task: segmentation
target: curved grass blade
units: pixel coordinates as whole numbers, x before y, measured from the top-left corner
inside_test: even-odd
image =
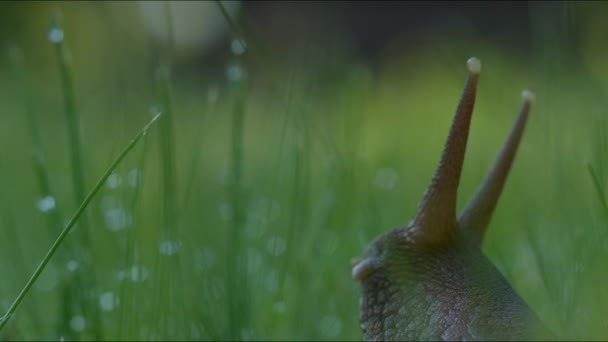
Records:
[[[108,178],[118,165],[124,158],[135,146],[141,138],[145,136],[150,127],[156,122],[161,115],[159,112],[155,117],[150,120],[120,153],[107,169],[103,175],[86,197],[60,234],[34,272],[22,290],[16,298],[4,316],[0,319],[0,333],[12,316],[35,282],[41,274],[61,244],[97,193],[105,183]]]

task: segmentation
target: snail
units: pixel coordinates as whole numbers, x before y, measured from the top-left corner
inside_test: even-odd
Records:
[[[473,57],[467,60],[468,74],[439,164],[412,220],[404,226],[395,228],[382,234],[370,243],[363,257],[352,261],[352,277],[361,284],[360,311],[360,325],[366,340],[554,340],[554,334],[516,292],[505,278],[483,253],[480,247],[487,227],[507,177],[526,123],[531,106],[536,98],[530,90],[523,90],[521,107],[503,146],[486,177],[464,209],[457,216],[456,209],[457,192],[466,148],[471,116],[473,111],[481,63],[479,59]]]

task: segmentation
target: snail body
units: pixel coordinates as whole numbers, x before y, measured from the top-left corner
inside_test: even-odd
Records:
[[[508,137],[488,174],[463,211],[457,215],[456,210],[457,194],[481,64],[476,57],[468,60],[468,75],[439,164],[412,220],[407,224],[384,233],[371,242],[364,256],[353,261],[352,278],[361,283],[360,323],[366,340],[547,340],[556,338],[483,253],[480,247],[487,227],[507,177],[535,96],[526,89],[522,94],[522,104]]]

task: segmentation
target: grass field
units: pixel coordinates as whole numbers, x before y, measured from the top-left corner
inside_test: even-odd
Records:
[[[171,49],[156,50],[109,25],[100,18],[80,31],[77,25],[96,14],[81,4],[49,4],[34,14],[41,21],[12,41],[0,41],[0,182],[0,310],[7,311],[74,212],[114,159],[156,112],[164,113],[110,175],[0,334],[1,339],[216,340],[361,340],[358,322],[359,285],[351,280],[350,259],[360,255],[372,237],[409,220],[435,168],[466,74],[465,62],[472,54],[481,58],[483,66],[458,201],[463,206],[489,168],[518,110],[521,90],[530,86],[538,95],[520,149],[482,249],[545,322],[564,339],[605,339],[608,333],[607,259],[608,255],[608,210],[605,199],[608,143],[606,48],[601,46],[606,6],[581,5],[580,51],[573,58],[565,54],[567,41],[556,32],[534,25],[535,46],[527,52],[509,50],[476,34],[448,37],[429,34],[415,51],[396,50],[374,69],[339,48],[316,50],[302,43],[302,53],[281,59],[248,39],[246,49],[233,48],[222,63],[225,69],[180,67],[172,62]],[[59,7],[62,21],[49,25]]]

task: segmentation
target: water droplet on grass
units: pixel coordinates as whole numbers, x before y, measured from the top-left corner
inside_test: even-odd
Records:
[[[54,27],[49,30],[48,34],[48,38],[50,42],[55,44],[60,43],[63,41],[64,37],[64,33],[62,29],[55,27]]]
[[[77,332],[83,331],[85,329],[86,325],[86,321],[84,317],[79,315],[75,316],[73,316],[70,321],[70,325],[71,329]]]
[[[226,76],[229,81],[239,81],[243,79],[244,75],[244,70],[240,64],[236,63],[229,63],[226,67]]]
[[[125,229],[128,225],[132,223],[132,217],[124,209],[120,208],[116,208],[112,209],[109,209],[104,212],[105,224],[108,229],[115,232]]]
[[[120,270],[116,272],[115,277],[117,281],[121,282],[127,279],[134,283],[138,282],[142,282],[148,278],[149,273],[146,267],[141,267],[137,265],[133,265],[128,269],[124,270]]]
[[[76,271],[79,267],[79,263],[75,260],[71,260],[67,262],[66,267],[68,270],[68,271],[72,272]]]
[[[159,247],[159,251],[162,255],[166,255],[168,256],[173,255],[179,252],[179,250],[181,247],[181,242],[179,241],[168,240],[164,240],[160,242]]]
[[[114,293],[109,291],[101,294],[99,298],[99,302],[100,308],[104,311],[109,312],[114,310],[115,306],[119,304],[118,298],[113,294]]]
[[[117,271],[115,275],[116,280],[118,280],[120,282],[124,281],[126,278],[126,272],[122,270],[118,271]]]
[[[106,184],[110,189],[114,189],[119,187],[122,183],[122,177],[118,174],[114,172],[107,178],[106,183]]]
[[[54,197],[47,195],[37,201],[36,205],[39,210],[46,213],[51,211],[56,208],[56,203]]]
[[[148,276],[148,270],[144,267],[140,267],[136,265],[133,265],[131,269],[130,276],[131,281],[134,282],[140,282],[146,280]]]
[[[245,41],[241,39],[233,39],[231,43],[231,50],[234,55],[241,55],[245,52],[247,47]]]

